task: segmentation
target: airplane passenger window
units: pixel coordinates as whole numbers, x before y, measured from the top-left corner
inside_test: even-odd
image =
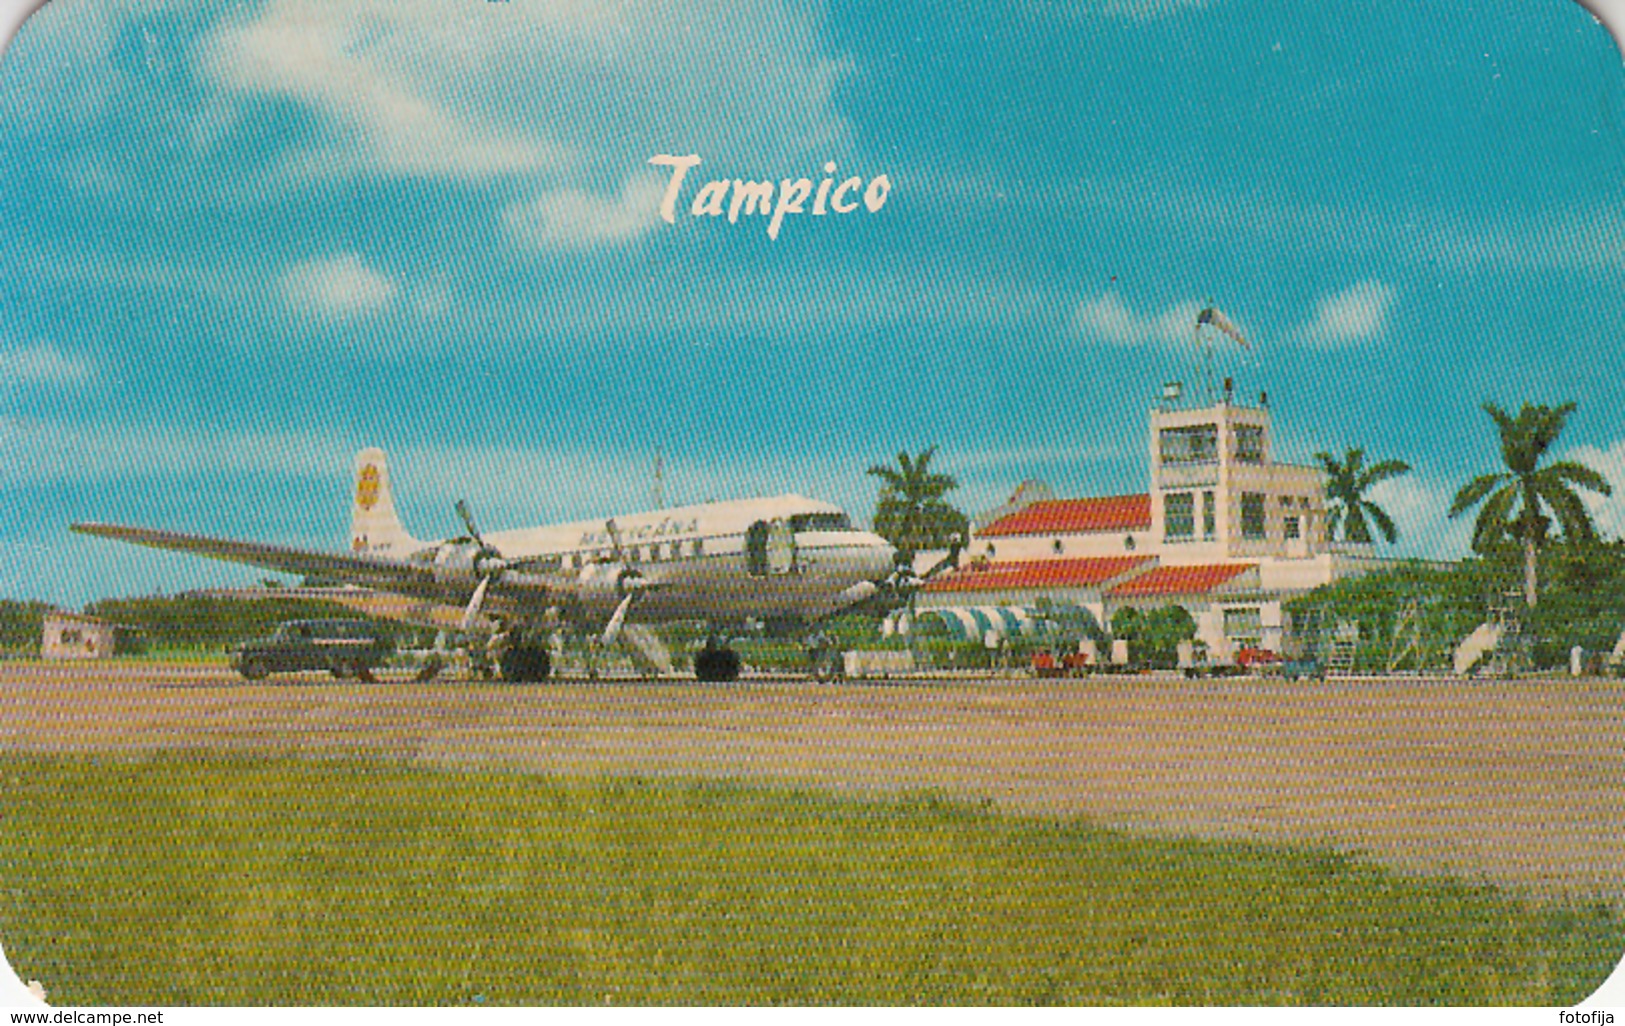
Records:
[[[809,532],[840,532],[853,530],[849,517],[843,513],[811,513],[794,515],[790,519],[791,530],[796,533]]]

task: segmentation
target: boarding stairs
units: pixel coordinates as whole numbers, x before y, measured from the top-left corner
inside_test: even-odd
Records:
[[[1327,672],[1331,675],[1351,675],[1354,671],[1360,638],[1360,626],[1358,621],[1339,621],[1332,634],[1326,661]]]
[[[1501,624],[1493,622],[1486,622],[1481,624],[1454,649],[1453,668],[1456,675],[1464,676],[1471,672],[1487,654],[1495,650],[1501,639]]]
[[[632,658],[634,664],[642,673],[672,673],[673,665],[669,649],[661,640],[653,628],[648,624],[629,623],[622,626],[619,638]]]

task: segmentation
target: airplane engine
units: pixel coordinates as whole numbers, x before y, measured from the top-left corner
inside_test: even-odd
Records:
[[[583,605],[592,610],[611,610],[618,606],[626,597],[637,589],[637,584],[643,582],[642,574],[622,563],[598,563],[586,567],[579,576],[577,596]]]
[[[465,587],[498,569],[493,563],[501,560],[489,548],[472,542],[450,542],[440,545],[434,556],[434,572],[436,583]]]

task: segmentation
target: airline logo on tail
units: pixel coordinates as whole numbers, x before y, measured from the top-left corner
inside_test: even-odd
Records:
[[[364,466],[358,477],[356,496],[356,501],[361,510],[370,512],[377,502],[379,493],[380,477],[376,465],[369,463]]]
[[[381,449],[369,448],[358,453],[354,464],[352,513],[350,537],[351,550],[357,553],[394,555],[398,557],[423,547],[404,530],[397,515],[392,496],[390,472],[385,454]]]

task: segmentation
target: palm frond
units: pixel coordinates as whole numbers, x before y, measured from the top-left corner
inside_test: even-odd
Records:
[[[1472,545],[1474,550],[1483,553],[1490,551],[1497,542],[1513,534],[1510,514],[1519,494],[1515,486],[1508,486],[1491,496],[1481,509],[1474,525]]]
[[[1610,483],[1601,473],[1590,467],[1574,461],[1564,460],[1554,462],[1535,474],[1543,489],[1548,487],[1548,480],[1552,486],[1564,487],[1564,483],[1575,485],[1606,496],[1613,494]]]
[[[1541,495],[1554,514],[1566,538],[1591,542],[1596,536],[1595,525],[1588,508],[1577,493],[1560,484],[1555,490],[1542,490]]]
[[[1397,540],[1398,532],[1393,522],[1387,513],[1377,504],[1370,502],[1364,502],[1364,508],[1388,543],[1392,544]]]
[[[1345,539],[1351,542],[1362,543],[1369,543],[1371,540],[1369,528],[1365,520],[1364,502],[1356,501],[1351,503],[1346,507],[1345,518]]]
[[[1357,485],[1362,491],[1381,482],[1410,472],[1411,466],[1403,460],[1389,459],[1378,463],[1370,467],[1358,478]]]
[[[1340,505],[1334,505],[1327,508],[1327,535],[1329,539],[1335,540],[1343,520],[1344,507]]]
[[[1504,482],[1511,480],[1511,475],[1503,473],[1480,475],[1459,490],[1447,516],[1454,518],[1486,497]]]

